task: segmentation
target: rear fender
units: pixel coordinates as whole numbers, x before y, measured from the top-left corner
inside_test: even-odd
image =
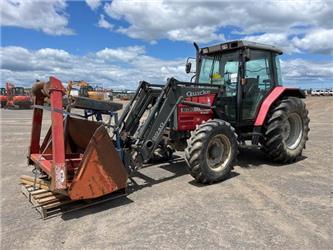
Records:
[[[288,88],[281,86],[276,86],[270,93],[263,101],[258,113],[257,117],[255,121],[255,126],[262,126],[264,123],[271,106],[279,99],[283,97],[293,96],[296,97],[301,98],[305,98],[305,95],[303,91],[299,89],[295,88]]]

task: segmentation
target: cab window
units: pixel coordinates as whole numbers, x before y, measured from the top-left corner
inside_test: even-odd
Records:
[[[225,96],[235,96],[237,87],[238,77],[239,64],[238,59],[238,52],[230,52],[228,53],[223,53],[222,55],[218,55],[210,57],[203,57],[202,59],[200,72],[199,77],[199,83],[217,84],[222,86],[223,91]]]
[[[221,91],[218,96],[216,103],[220,110],[221,119],[225,119],[232,122],[236,120],[236,101],[237,87],[239,80],[239,51],[232,51],[230,52],[225,52],[222,54],[218,54],[208,57],[203,57],[201,63],[201,67],[198,79],[199,83],[203,83],[221,85]]]
[[[251,79],[255,79],[257,85],[260,90],[263,91],[270,89],[273,83],[272,78],[270,62],[270,52],[260,51],[253,51],[251,54],[251,60],[247,62],[246,63],[246,70],[245,72],[246,78]]]
[[[201,66],[199,80],[200,83],[209,83],[211,82],[211,78],[210,78],[212,70],[212,66],[214,61],[214,58],[205,57],[207,58],[203,58],[201,62]]]
[[[271,51],[252,50],[250,60],[245,63],[245,73],[246,85],[243,87],[245,95],[243,96],[242,115],[243,119],[253,119],[255,116],[257,108],[262,99],[267,95],[274,85],[272,72],[272,68]]]
[[[278,55],[275,55],[275,61],[276,75],[277,85],[281,85],[283,84],[282,80],[282,76],[281,69],[280,60]]]

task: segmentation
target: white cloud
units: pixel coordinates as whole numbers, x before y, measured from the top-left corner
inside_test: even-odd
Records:
[[[96,10],[101,4],[101,0],[85,0],[86,4],[93,10]]]
[[[113,49],[107,48],[104,49],[96,53],[97,57],[102,58],[107,60],[111,60],[113,59],[123,61],[130,61],[145,53],[145,48],[141,46],[129,46],[131,47]]]
[[[46,58],[54,58],[58,59],[65,60],[70,58],[70,54],[67,52],[63,50],[47,48],[43,48],[45,49],[41,49],[36,52],[37,55]]]
[[[33,52],[21,47],[11,46],[7,47],[4,47],[0,49],[1,68],[10,70],[14,72],[45,71],[51,71],[55,68],[63,67],[68,69],[72,68],[71,62],[72,56],[67,52],[63,50],[54,49],[48,48],[41,49]]]
[[[41,0],[37,1],[31,0],[2,0],[0,2],[0,6],[1,26],[12,26],[25,28],[39,30],[51,35],[70,35],[75,34],[73,30],[67,27],[68,25],[68,16],[65,12],[66,6],[66,2],[63,0]]]
[[[71,80],[79,80],[83,79],[93,83],[98,83],[110,87],[135,89],[139,80],[146,80],[150,82],[163,84],[169,76],[175,76],[182,80],[188,80],[188,76],[185,74],[184,67],[185,59],[178,59],[173,61],[163,60],[145,55],[145,47],[138,46],[134,46],[112,49],[108,48],[82,56],[77,56],[69,53],[63,50],[45,48],[38,50],[30,50],[20,47],[9,46],[0,48],[1,69],[1,73],[3,81],[10,81],[20,85],[29,86],[37,79],[48,79],[49,76],[54,75],[64,82]]]
[[[315,61],[300,59],[294,59],[290,60],[281,62],[284,84],[284,85],[289,86],[293,86],[306,88],[313,87],[322,87],[320,83],[325,83],[325,86],[329,86],[333,87],[333,62],[331,61],[327,62]]]
[[[111,24],[106,20],[104,15],[102,14],[101,13],[100,18],[98,22],[98,27],[107,29],[111,30],[113,29],[113,25]]]
[[[255,41],[259,43],[261,43],[273,45],[283,49],[284,53],[289,53],[300,52],[298,48],[295,47],[293,43],[291,43],[288,39],[288,34],[280,33],[264,33],[266,34],[258,35],[246,36],[243,38],[244,40]]]
[[[327,0],[305,1],[212,1],[205,2],[199,1],[166,1],[162,0],[150,1],[136,1],[135,4],[124,0],[115,0],[104,5],[104,10],[112,19],[123,20],[129,24],[125,27],[119,27],[114,29],[132,38],[141,39],[148,41],[155,41],[161,39],[167,39],[175,41],[204,42],[225,41],[223,30],[225,28],[244,37],[258,41],[271,43],[282,47],[289,53],[294,52],[298,52],[305,47],[290,42],[291,39],[299,34],[300,30],[306,33],[306,37],[303,43],[307,43],[306,38],[311,42],[316,39],[313,35],[308,35],[309,28],[314,29],[324,29],[329,30],[333,28],[333,22],[330,21],[332,17],[333,9],[333,5]],[[326,37],[324,40],[332,41]]]
[[[308,29],[304,35],[304,29],[300,29],[298,34],[278,33],[267,33],[260,35],[256,35],[246,36],[242,39],[249,40],[274,45],[283,49],[283,51],[289,54],[292,53],[299,53],[306,52],[333,55],[333,29]]]
[[[284,73],[285,78],[290,80],[293,81],[297,80],[301,80],[305,81],[309,79],[327,78],[333,80],[333,62],[318,62],[301,59],[294,59],[286,61],[282,61],[282,70]]]
[[[169,39],[175,41],[194,41],[206,43],[212,41],[218,41],[222,42],[225,41],[224,35],[222,34],[217,34],[215,33],[216,27],[210,27],[206,26],[200,27],[202,26],[197,26],[192,29],[177,29],[169,31],[167,33]]]
[[[20,47],[9,46],[0,48],[1,72],[3,82],[9,81],[21,85],[30,86],[37,79],[48,79],[49,76],[54,75],[64,82],[71,80],[79,80],[83,79],[93,83],[99,83],[109,87],[135,89],[139,80],[145,80],[149,82],[163,84],[170,77],[185,81],[189,81],[191,75],[186,75],[184,70],[185,58],[181,58],[174,60],[164,60],[146,55],[144,47],[138,46],[134,46],[119,48],[106,48],[96,52],[81,56],[74,55],[60,49],[45,48],[38,50],[30,50]],[[300,59],[282,61],[282,69],[285,81],[284,84],[288,86],[295,86],[308,87],[319,82],[324,82],[329,83],[333,81],[333,62],[317,62]]]
[[[302,50],[306,50],[311,52],[316,53],[328,54],[333,55],[333,29],[318,29],[316,30],[310,30],[308,34],[306,34],[303,38],[295,37],[292,41],[298,48]]]

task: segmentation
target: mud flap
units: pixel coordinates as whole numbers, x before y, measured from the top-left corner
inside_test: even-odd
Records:
[[[86,149],[81,162],[77,171],[68,190],[68,194],[72,200],[96,198],[125,188],[127,181],[127,172],[114,146],[113,142],[104,126],[99,126],[93,135]]]

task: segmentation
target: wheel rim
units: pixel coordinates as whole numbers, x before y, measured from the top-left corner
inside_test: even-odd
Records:
[[[301,140],[303,132],[303,123],[301,118],[299,114],[296,113],[291,113],[286,121],[284,130],[283,134],[285,142],[287,147],[292,150],[296,148],[299,144]]]
[[[206,160],[208,167],[214,171],[220,171],[224,168],[225,168],[229,161],[230,161],[231,153],[231,145],[229,139],[224,135],[215,135],[209,142],[206,151]]]

